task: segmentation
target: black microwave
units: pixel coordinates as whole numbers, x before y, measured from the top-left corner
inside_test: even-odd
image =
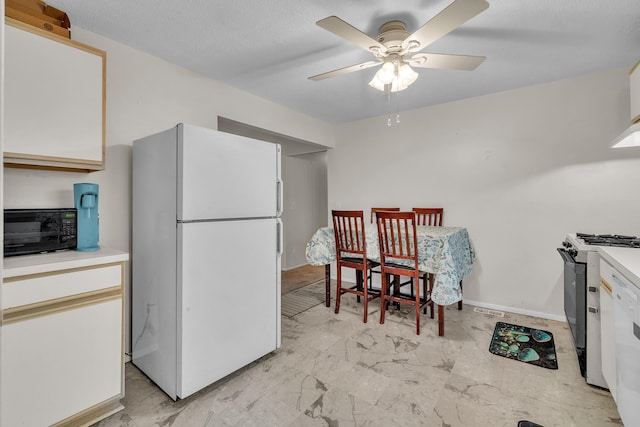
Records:
[[[11,256],[75,249],[77,245],[77,210],[72,208],[66,209],[4,209],[4,256]]]

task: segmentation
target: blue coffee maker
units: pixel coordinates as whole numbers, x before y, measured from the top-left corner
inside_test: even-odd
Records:
[[[98,200],[98,184],[88,183],[76,183],[74,186],[74,206],[77,210],[77,251],[95,251],[99,249],[98,243],[99,237]]]

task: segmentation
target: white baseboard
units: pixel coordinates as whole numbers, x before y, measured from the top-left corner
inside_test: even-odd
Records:
[[[518,308],[511,307],[492,304],[465,299],[462,301],[466,304],[483,308],[508,312],[512,313],[525,315],[551,320],[563,322],[567,322],[566,316],[562,315],[556,315],[548,313],[540,312]]]

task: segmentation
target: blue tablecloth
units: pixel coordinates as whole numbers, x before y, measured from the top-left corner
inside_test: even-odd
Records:
[[[462,296],[460,281],[471,272],[472,264],[476,257],[466,228],[456,227],[417,226],[417,233],[419,264],[420,270],[435,274],[435,279],[432,300],[438,305],[449,305],[461,300]],[[306,246],[306,259],[312,265],[319,266],[329,264],[336,260],[334,231],[332,227],[324,227],[317,230]],[[366,224],[365,231],[368,258],[379,262],[379,250],[377,230],[375,224]]]

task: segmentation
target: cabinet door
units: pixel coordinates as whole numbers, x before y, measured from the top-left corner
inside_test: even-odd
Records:
[[[6,18],[5,33],[5,86],[4,161],[6,166],[25,167],[39,167],[52,169],[90,171],[103,169],[104,141],[105,52]]]
[[[616,370],[615,347],[614,322],[613,315],[613,300],[611,292],[611,287],[607,279],[601,278],[600,297],[601,338],[601,348],[602,374],[615,401],[616,399]]]
[[[640,61],[638,61],[631,70],[630,75],[630,100],[631,122],[636,124],[636,122],[640,123]]]
[[[2,378],[0,426],[41,426],[50,425],[80,413],[113,397],[122,395],[122,297],[112,300],[9,324],[2,327],[1,368]]]

